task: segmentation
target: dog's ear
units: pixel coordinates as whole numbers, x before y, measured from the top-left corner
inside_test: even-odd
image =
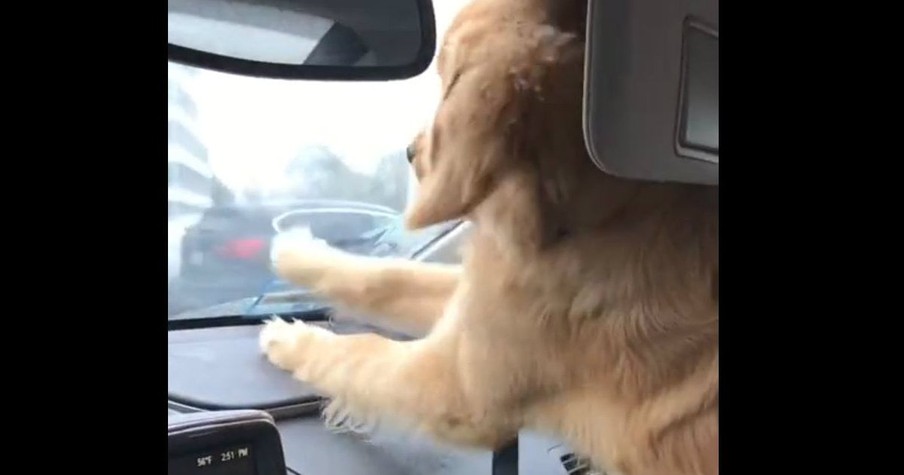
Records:
[[[423,160],[424,172],[415,201],[406,214],[406,222],[409,228],[416,229],[466,216],[492,192],[501,170],[510,157],[510,136],[512,95],[507,82],[493,77],[499,74],[498,67],[476,64],[453,73],[431,128],[424,136],[425,142],[418,160]]]

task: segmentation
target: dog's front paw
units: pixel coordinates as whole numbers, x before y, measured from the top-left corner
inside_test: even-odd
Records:
[[[315,287],[330,269],[343,262],[349,256],[345,252],[332,247],[325,242],[317,240],[294,239],[287,240],[272,250],[271,259],[273,268],[277,275],[296,284],[308,287]]]
[[[261,351],[265,354],[271,363],[280,368],[289,371],[296,371],[303,367],[308,359],[308,355],[317,351],[311,348],[325,337],[332,334],[327,330],[316,326],[309,325],[301,321],[287,322],[277,317],[275,317],[265,323],[259,335],[259,343]]]

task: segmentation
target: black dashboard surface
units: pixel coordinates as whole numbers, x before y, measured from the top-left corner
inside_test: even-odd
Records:
[[[293,380],[290,375],[270,366],[260,354],[257,344],[259,325],[169,332],[168,377],[170,397],[168,407],[169,413],[199,410],[189,402],[212,403],[237,407],[258,406],[278,412],[279,405],[312,400],[313,394],[303,383]],[[465,450],[441,445],[418,437],[381,430],[365,439],[353,434],[336,433],[326,430],[315,407],[309,410],[275,416],[281,434],[287,467],[301,475],[490,475],[492,455],[489,451]],[[555,441],[529,433],[522,433],[520,438],[519,465],[521,475],[562,475],[566,473],[559,458],[567,452]]]
[[[300,381],[295,381],[285,373],[269,363],[259,352],[256,338],[260,326],[243,326],[210,329],[170,331],[168,341],[168,391],[170,400],[194,407],[211,410],[244,408],[263,409],[272,409],[300,403],[317,401],[316,395]]]

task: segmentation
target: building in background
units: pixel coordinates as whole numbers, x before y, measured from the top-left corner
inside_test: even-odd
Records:
[[[185,66],[169,63],[168,73],[168,199],[170,220],[199,214],[214,203],[214,196],[217,188],[211,168],[208,162],[208,153],[203,141],[199,137],[196,124],[198,111],[190,92],[192,79],[197,72]]]
[[[208,161],[208,152],[197,131],[197,107],[190,93],[192,80],[196,72],[189,68],[169,62],[168,69],[168,272],[169,281],[178,276],[181,265],[181,242],[186,228],[199,220],[204,210],[212,206],[215,202],[227,199],[225,190],[216,182]]]

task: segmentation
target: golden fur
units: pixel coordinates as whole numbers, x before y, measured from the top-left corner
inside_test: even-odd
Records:
[[[372,316],[375,323],[423,337],[413,341],[395,341],[376,335],[339,335],[299,322],[270,321],[262,330],[260,342],[270,361],[312,385],[335,402],[327,411],[390,422],[452,443],[498,449],[524,428],[556,435],[600,467],[627,475],[718,474],[718,201],[716,188],[624,181],[598,171],[587,155],[582,135],[583,0],[476,0],[460,13],[446,36],[437,62],[444,95],[432,125],[416,138],[414,165],[421,182],[418,198],[405,216],[414,229],[454,218],[468,218],[475,227],[461,267],[354,256],[333,249],[299,246],[279,254],[276,264],[279,274],[350,309]]]

